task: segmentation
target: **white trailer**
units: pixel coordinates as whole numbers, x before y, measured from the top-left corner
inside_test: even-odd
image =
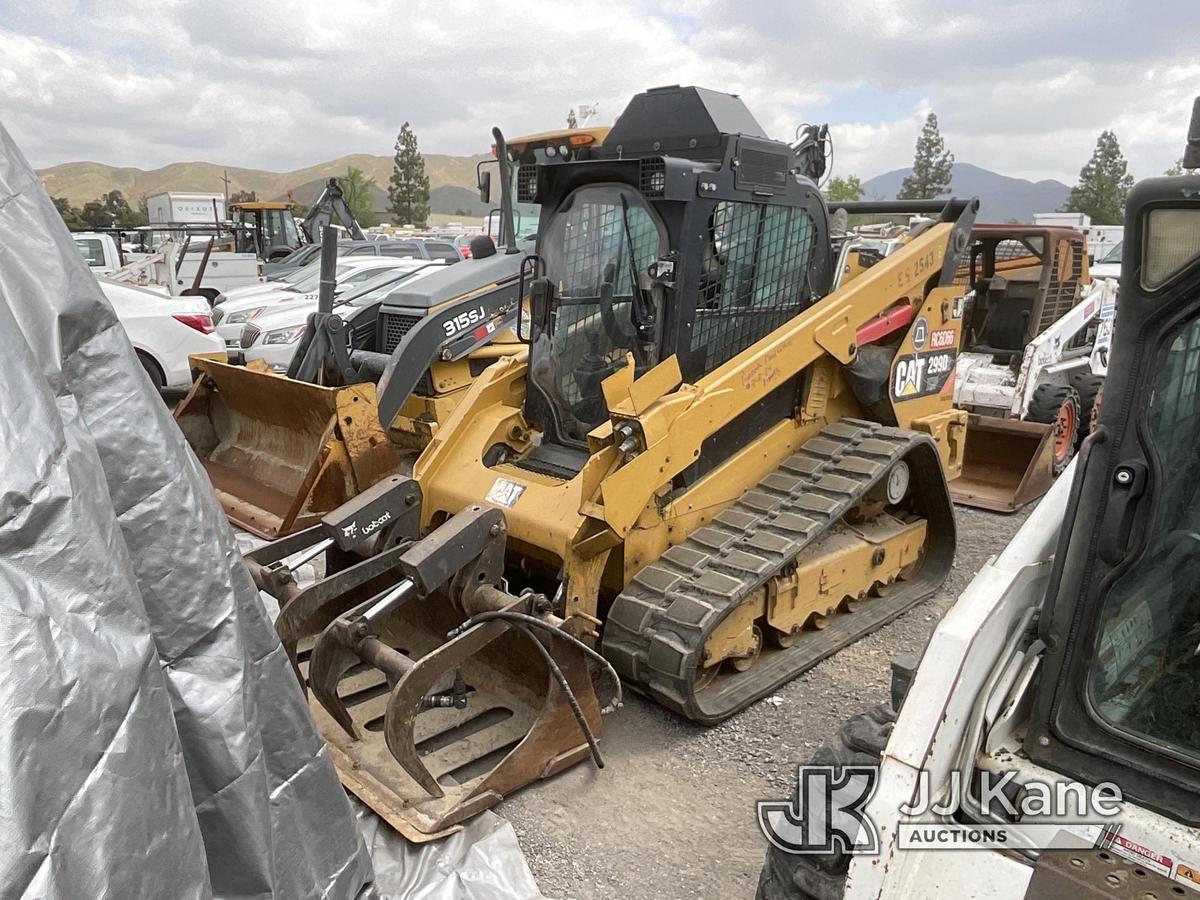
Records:
[[[151,225],[163,223],[214,224],[226,221],[226,213],[224,195],[217,193],[191,192],[163,192],[146,198],[148,220]]]
[[[1124,225],[1099,225],[1093,224],[1088,214],[1069,212],[1056,212],[1034,214],[1034,224],[1045,226],[1059,226],[1076,228],[1084,233],[1087,239],[1087,252],[1092,262],[1097,262],[1104,258],[1123,237]]]

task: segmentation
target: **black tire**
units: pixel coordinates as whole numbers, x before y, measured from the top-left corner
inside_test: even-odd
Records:
[[[1025,417],[1026,421],[1041,423],[1056,426],[1051,438],[1053,442],[1053,474],[1056,478],[1066,467],[1075,454],[1080,418],[1080,396],[1074,387],[1050,383],[1044,383],[1037,386]],[[1070,434],[1062,433],[1059,429],[1065,429]]]
[[[156,392],[161,392],[165,387],[165,377],[161,369],[155,361],[147,355],[138,351],[137,356],[148,376]]]
[[[838,851],[825,855],[804,855],[790,854],[769,846],[756,895],[757,900],[840,900],[843,896],[851,855]],[[896,713],[889,703],[877,706],[848,720],[839,731],[833,742],[820,748],[812,757],[812,765],[833,765],[837,769],[843,766],[878,766],[896,719]]]
[[[1079,395],[1080,413],[1078,431],[1078,440],[1079,444],[1093,429],[1093,414],[1096,398],[1104,383],[1104,376],[1088,372],[1078,374],[1072,377],[1071,382]]]

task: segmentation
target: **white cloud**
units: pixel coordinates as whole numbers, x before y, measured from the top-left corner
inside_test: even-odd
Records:
[[[662,83],[693,83],[741,94],[770,134],[787,139],[800,121],[830,121],[837,144],[835,170],[867,176],[908,164],[924,110],[934,108],[955,157],[1009,174],[1073,181],[1102,128],[1115,128],[1136,175],[1157,174],[1180,154],[1191,98],[1200,88],[1192,40],[1200,14],[1194,0],[1067,0],[1053,5],[1031,0],[962,5],[961,0],[859,0],[855,3],[724,0],[615,0],[599,4],[529,0],[515,7],[468,0],[343,0],[339,3],[128,0],[118,3],[58,0],[53,4],[0,10],[0,115],[36,166],[84,158],[145,168],[190,158],[283,171],[353,152],[388,153],[400,123],[410,120],[427,152],[469,153],[485,149],[493,123],[512,134],[553,127],[578,102],[600,101],[603,118],[612,119],[633,92]]]

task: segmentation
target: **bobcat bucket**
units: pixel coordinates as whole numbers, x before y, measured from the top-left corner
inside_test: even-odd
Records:
[[[193,356],[196,381],[175,412],[176,421],[204,467],[231,522],[268,540],[314,525],[320,517],[400,468],[401,458],[377,420],[375,385],[361,384],[337,388],[320,386],[272,374],[263,363],[242,367]]]
[[[439,838],[526,784],[550,776],[590,756],[597,765],[603,765],[596,742],[602,710],[592,683],[592,670],[601,670],[615,706],[620,696],[620,681],[602,657],[572,634],[541,594],[510,595],[502,582],[506,530],[502,510],[471,505],[419,541],[415,539],[420,507],[419,490],[413,480],[393,475],[324,518],[319,525],[249,553],[246,562],[257,584],[282,602],[277,626],[345,786],[413,842]],[[290,573],[321,552],[334,573],[302,589]]]
[[[952,498],[958,504],[1000,512],[1013,512],[1046,493],[1053,482],[1052,429],[1051,425],[970,414],[962,473],[950,483]]]

